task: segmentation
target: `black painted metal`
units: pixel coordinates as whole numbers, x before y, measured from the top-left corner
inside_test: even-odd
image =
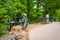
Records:
[[[27,22],[27,14],[23,13],[22,16],[22,18],[20,19],[16,17],[15,16],[14,20],[10,20],[9,18],[9,22],[10,26],[9,31],[11,30],[12,26],[14,26],[14,24],[18,24],[19,26],[21,23],[22,29],[25,29],[26,28],[28,23]]]

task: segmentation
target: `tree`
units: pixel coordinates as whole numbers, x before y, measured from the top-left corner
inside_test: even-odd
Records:
[[[46,0],[46,3],[45,8],[48,9],[48,13],[49,13],[51,17],[52,15],[55,20],[57,19],[55,18],[59,16],[56,16],[57,14],[56,10],[59,10],[60,8],[60,0],[56,1],[58,0],[51,0],[53,1],[49,0]],[[59,13],[58,12],[58,14],[59,14]]]
[[[0,0],[0,26],[1,30],[0,31],[0,35],[4,34],[4,30],[7,30],[7,27],[9,27],[8,18],[10,17],[12,20],[17,14],[21,14],[21,12],[24,12],[26,8],[24,4],[21,4],[20,0]]]

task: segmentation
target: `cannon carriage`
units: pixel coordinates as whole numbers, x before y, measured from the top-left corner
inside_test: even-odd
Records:
[[[16,25],[21,25],[22,29],[23,30],[27,28],[28,23],[27,18],[27,14],[25,13],[24,12],[21,16],[21,18],[16,17],[11,20],[11,18],[9,18],[9,32],[13,26]],[[17,16],[18,16],[18,15],[17,14]]]

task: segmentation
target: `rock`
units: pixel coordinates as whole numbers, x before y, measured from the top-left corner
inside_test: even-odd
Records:
[[[0,38],[0,40],[15,40],[15,36],[13,35],[7,34],[9,35],[6,35]]]

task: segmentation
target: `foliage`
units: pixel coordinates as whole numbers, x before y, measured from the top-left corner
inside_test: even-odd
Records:
[[[7,30],[7,27],[9,27],[8,19],[10,16],[11,20],[13,18],[18,14],[24,12],[26,9],[25,5],[21,4],[20,0],[0,0],[0,35],[4,34],[4,32],[2,31]]]
[[[57,15],[55,16],[56,20],[56,21],[60,21],[60,9],[58,9],[57,11],[56,9]]]

